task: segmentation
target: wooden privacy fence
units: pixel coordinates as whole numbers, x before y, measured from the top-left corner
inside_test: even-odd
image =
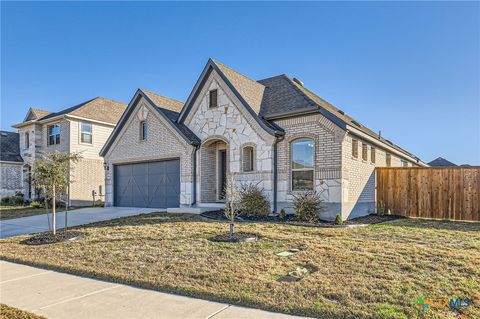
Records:
[[[377,203],[383,203],[386,211],[390,209],[391,213],[403,216],[455,220],[480,221],[480,167],[451,167],[433,168],[376,168],[376,184]]]

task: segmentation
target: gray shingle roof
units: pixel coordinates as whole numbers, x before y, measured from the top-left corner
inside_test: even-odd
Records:
[[[60,115],[67,115],[67,114],[84,118],[108,123],[113,124],[117,124],[118,121],[127,107],[127,104],[119,102],[109,99],[101,97],[97,97],[95,98],[74,106],[55,113],[51,113],[39,119],[40,120],[44,120],[48,119],[53,118]]]
[[[18,133],[5,131],[0,131],[0,161],[18,162],[21,163],[24,161],[20,154],[20,141]]]
[[[321,110],[328,113],[334,120],[338,120],[348,125],[356,128],[362,132],[390,146],[406,155],[414,157],[412,154],[382,137],[377,133],[371,130],[354,119],[341,110],[332,105],[286,75],[281,75],[261,80],[259,80],[266,88],[259,116],[260,115],[268,119],[274,119],[275,115],[292,112],[293,115],[297,109],[299,111],[313,110]]]
[[[439,157],[434,160],[428,163],[428,165],[435,167],[452,167],[457,166],[457,165],[441,157]]]

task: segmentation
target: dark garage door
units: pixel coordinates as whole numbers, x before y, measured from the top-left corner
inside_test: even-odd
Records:
[[[126,207],[153,207],[158,208],[179,207],[180,189],[180,185],[179,160],[162,161],[132,164],[116,165],[114,168],[114,196],[115,206]]]

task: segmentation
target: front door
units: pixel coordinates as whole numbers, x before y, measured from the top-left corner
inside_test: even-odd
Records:
[[[227,180],[227,175],[226,177],[227,171],[227,159],[226,150],[220,150],[219,153],[219,177],[218,184],[220,188],[219,197],[220,201],[225,199],[225,188]]]

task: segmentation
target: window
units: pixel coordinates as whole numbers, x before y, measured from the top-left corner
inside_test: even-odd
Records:
[[[375,147],[371,147],[371,163],[375,163],[376,161],[376,151]]]
[[[367,144],[363,143],[362,144],[362,159],[365,161],[369,160],[368,159],[368,148]]]
[[[54,124],[56,125],[51,125],[47,127],[48,137],[48,145],[53,145],[60,144],[60,125],[58,124]]]
[[[92,124],[90,123],[81,123],[81,142],[83,143],[87,143],[92,144]]]
[[[211,90],[209,93],[209,107],[211,108],[216,107],[218,106],[217,97],[217,90],[215,89],[216,90]]]
[[[30,143],[29,138],[29,132],[25,132],[25,148],[29,148]]]
[[[391,154],[388,154],[387,152],[386,157],[386,165],[387,167],[391,167]]]
[[[243,170],[245,172],[249,172],[254,171],[254,148],[251,146],[247,146],[243,148],[242,158]]]
[[[292,142],[291,147],[292,152],[291,157],[292,185],[292,190],[296,191],[299,190],[313,190],[314,186],[314,141],[310,139],[300,139]]]
[[[354,158],[358,158],[358,140],[353,139],[352,142],[352,155]]]
[[[148,124],[144,121],[143,120],[140,124],[140,139],[142,140],[146,140],[148,135]]]
[[[404,160],[401,160],[402,167],[408,167],[408,162]]]

